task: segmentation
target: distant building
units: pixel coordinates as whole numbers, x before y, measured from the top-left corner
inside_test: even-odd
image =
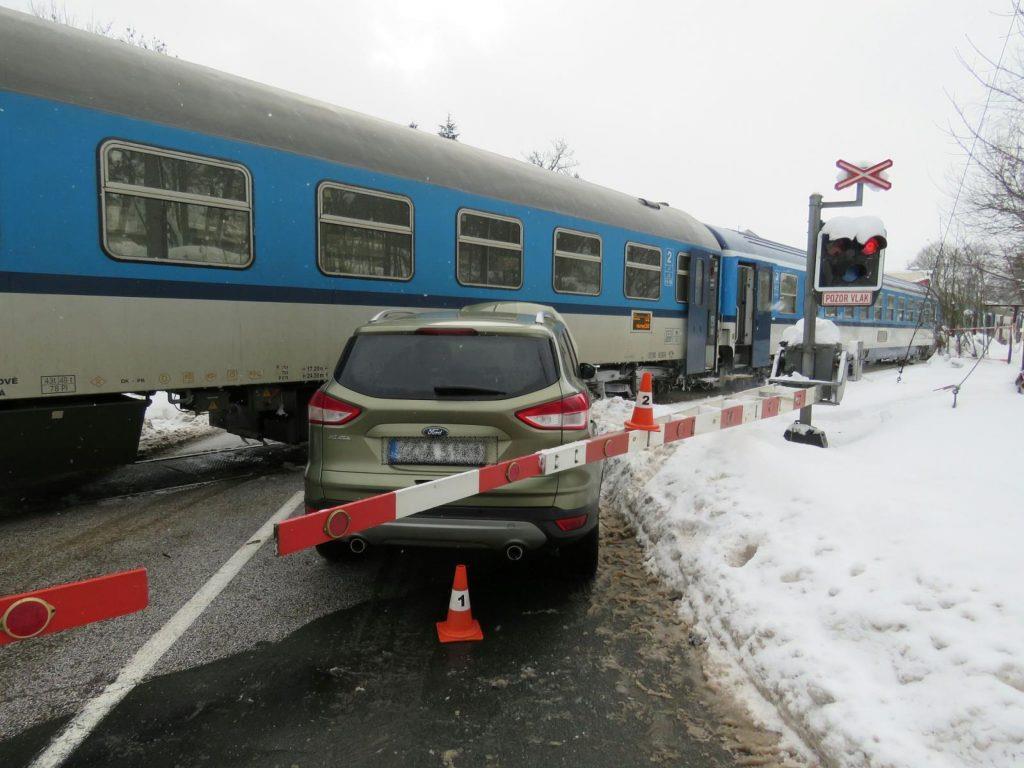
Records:
[[[886,274],[891,277],[919,284],[926,287],[930,285],[930,271],[926,270],[905,270],[903,271],[887,271]]]

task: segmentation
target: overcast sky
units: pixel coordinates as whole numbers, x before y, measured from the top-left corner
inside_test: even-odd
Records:
[[[450,110],[467,143],[517,158],[562,136],[574,147],[583,178],[635,195],[668,202],[709,223],[752,229],[763,236],[802,247],[806,240],[806,197],[816,190],[835,200],[836,159],[877,161],[891,156],[893,191],[868,194],[864,212],[883,216],[889,231],[888,268],[898,268],[940,232],[949,203],[949,178],[961,158],[947,131],[956,113],[949,99],[977,108],[985,94],[957,59],[957,50],[970,62],[977,59],[970,43],[996,58],[1008,28],[1009,0],[866,0],[794,2],[604,2],[470,2],[303,0],[270,3],[250,0],[67,0],[66,7],[81,20],[111,21],[163,39],[178,57],[404,124],[414,120],[432,132]],[[28,0],[0,0],[1,4],[25,11]]]

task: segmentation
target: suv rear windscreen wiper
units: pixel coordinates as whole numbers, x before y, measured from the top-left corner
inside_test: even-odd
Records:
[[[508,394],[504,391],[484,387],[457,385],[446,385],[444,386],[434,386],[434,393],[441,396],[450,395],[503,395]]]

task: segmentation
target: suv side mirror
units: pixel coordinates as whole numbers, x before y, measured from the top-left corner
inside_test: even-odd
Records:
[[[592,379],[596,376],[597,370],[594,365],[587,363],[579,363],[579,375],[581,379],[586,380]]]

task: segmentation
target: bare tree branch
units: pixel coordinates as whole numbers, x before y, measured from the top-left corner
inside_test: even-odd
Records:
[[[918,255],[914,262],[933,270],[932,289],[940,303],[946,324],[968,324],[968,316],[980,317],[986,303],[1021,300],[1024,274],[1024,14],[1015,4],[1008,34],[999,58],[994,60],[968,40],[985,71],[969,63],[957,52],[958,58],[974,80],[985,88],[985,107],[977,121],[973,120],[964,106],[954,102],[958,122],[949,132],[965,155],[965,165],[957,183],[950,223],[957,216],[961,229],[969,233],[969,238],[958,245],[931,244]],[[959,212],[956,205],[962,198],[964,207]]]
[[[129,24],[122,32],[114,31],[114,22],[100,22],[93,18],[86,22],[79,22],[74,13],[69,10],[64,2],[37,0],[28,0],[28,12],[35,17],[114,39],[129,45],[162,54],[171,55],[166,42],[154,36],[147,36]]]
[[[559,138],[551,141],[551,149],[547,151],[534,150],[525,156],[527,161],[543,169],[566,175],[570,175],[580,178],[576,170],[580,163],[574,158],[574,152],[564,138]]]

